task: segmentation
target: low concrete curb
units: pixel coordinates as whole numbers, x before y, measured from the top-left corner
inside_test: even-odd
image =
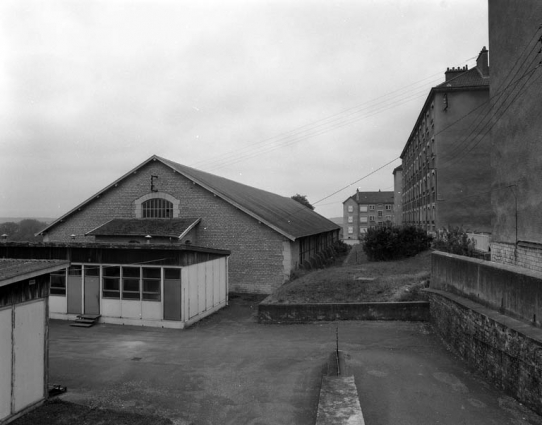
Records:
[[[336,363],[336,353],[331,354],[328,364],[328,370],[327,374],[323,376],[322,381],[317,416],[316,425],[365,425],[364,419],[359,401],[358,393],[355,383],[354,376],[348,373],[345,356],[343,352],[339,350],[340,374],[336,374],[337,368],[333,363]]]
[[[356,320],[381,320],[414,321],[430,321],[430,315],[429,302],[424,301],[402,302],[345,303],[295,304],[283,304],[269,303],[264,300],[258,307],[258,322],[264,324],[293,323],[307,323],[317,321]]]

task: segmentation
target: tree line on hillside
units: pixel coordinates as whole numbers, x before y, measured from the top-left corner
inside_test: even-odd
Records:
[[[13,241],[17,241],[42,242],[42,236],[35,236],[35,234],[44,229],[47,225],[47,223],[32,219],[25,219],[18,222],[6,222],[0,224],[0,235],[2,236],[2,240]]]

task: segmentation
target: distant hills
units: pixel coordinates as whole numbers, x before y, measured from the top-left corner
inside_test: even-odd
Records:
[[[342,226],[343,224],[343,217],[333,217],[328,219],[330,220],[336,224]]]
[[[31,219],[47,223],[45,224],[50,224],[51,222],[55,220],[55,218],[35,217],[0,217],[0,224],[10,222],[18,223],[26,219]]]

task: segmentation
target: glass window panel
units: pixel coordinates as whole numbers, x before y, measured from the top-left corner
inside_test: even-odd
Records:
[[[73,265],[68,268],[68,274],[72,276],[81,276],[82,274],[82,266],[80,265]]]
[[[116,266],[111,266],[107,267],[104,267],[103,270],[103,275],[109,277],[120,277],[120,267]]]
[[[106,298],[120,298],[120,292],[118,291],[108,291],[104,290],[103,293],[103,297]]]
[[[168,279],[172,279],[179,280],[180,278],[181,273],[181,269],[176,269],[166,268],[164,269],[165,273],[165,278]]]
[[[132,299],[139,300],[140,298],[140,293],[138,292],[123,292],[123,294],[122,298],[125,299]]]
[[[103,281],[104,293],[106,290],[110,290],[119,291],[120,289],[120,283],[118,278],[104,278]]]
[[[123,279],[123,291],[132,291],[139,292],[140,284],[140,283],[139,279]]]
[[[85,266],[84,270],[85,276],[99,276],[100,270],[100,266]]]
[[[140,268],[138,267],[123,267],[123,277],[134,277],[139,278],[140,276]]]
[[[58,272],[50,275],[50,294],[55,295],[61,295],[66,296],[66,281],[65,272]]]
[[[161,269],[159,268],[143,268],[143,277],[146,278],[156,278],[160,279],[161,277]]]
[[[160,281],[158,280],[144,280],[143,283],[143,291],[146,292],[160,292]]]
[[[171,218],[173,215],[173,205],[170,201],[160,198],[154,198],[146,201],[142,203],[142,214],[143,218]]]

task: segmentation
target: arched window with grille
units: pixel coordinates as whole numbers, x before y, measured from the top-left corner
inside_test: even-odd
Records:
[[[142,210],[142,218],[173,218],[173,203],[165,199],[161,198],[152,198],[145,201],[141,204]]]

